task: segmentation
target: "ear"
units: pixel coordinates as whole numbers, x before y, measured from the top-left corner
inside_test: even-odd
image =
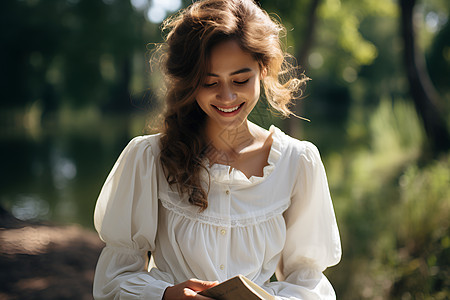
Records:
[[[260,75],[261,79],[264,79],[267,75],[267,67],[262,67],[261,69],[261,73]]]

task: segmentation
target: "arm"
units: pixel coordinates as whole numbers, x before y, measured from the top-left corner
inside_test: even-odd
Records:
[[[108,177],[101,191],[95,208],[94,219],[95,226],[101,238],[107,244],[100,256],[96,269],[94,281],[94,299],[161,299],[166,288],[174,283],[171,276],[156,269],[147,272],[147,251],[152,251],[155,247],[155,239],[157,228],[158,206],[155,158],[151,150],[151,146],[148,138],[134,138],[121,154]]]
[[[264,286],[269,289],[280,299],[335,299],[335,294],[333,288],[323,273],[325,269],[338,263],[341,256],[341,247],[339,234],[324,168],[317,148],[310,143],[305,143],[305,149],[300,153],[299,172],[298,179],[292,192],[290,208],[284,214],[287,232],[286,241],[276,273],[279,282],[268,283]]]

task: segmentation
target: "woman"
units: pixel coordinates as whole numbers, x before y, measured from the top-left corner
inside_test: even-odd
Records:
[[[259,100],[261,81],[269,104],[284,115],[290,115],[288,105],[303,81],[295,78],[279,82],[287,70],[279,40],[283,27],[275,22],[251,0],[206,0],[197,2],[165,23],[168,31],[162,65],[167,81],[166,106],[164,128],[161,134],[137,137],[125,148],[103,186],[95,209],[95,226],[106,245],[99,259],[94,281],[94,298],[102,299],[209,299],[197,293],[241,273],[279,299],[335,299],[333,288],[322,273],[326,268],[339,262],[341,254],[340,240],[325,173],[318,151],[313,144],[292,139],[273,126],[268,131],[248,121],[247,117]],[[279,281],[269,282],[275,272]],[[153,258],[147,263],[148,250]]]

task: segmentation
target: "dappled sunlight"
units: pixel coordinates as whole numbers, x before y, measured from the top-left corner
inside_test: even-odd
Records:
[[[328,175],[342,235],[344,254],[343,260],[344,264],[337,267],[337,271],[332,270],[331,278],[339,282],[339,273],[352,272],[351,284],[345,283],[349,290],[360,290],[362,298],[373,299],[386,299],[390,295],[404,296],[423,295],[439,286],[448,284],[446,277],[447,254],[450,250],[450,239],[448,235],[450,228],[448,217],[450,213],[450,161],[448,155],[443,157],[424,168],[417,163],[423,150],[424,133],[419,119],[412,104],[398,99],[393,102],[383,99],[370,118],[369,134],[371,138],[367,148],[355,149],[338,154],[334,153],[325,158],[329,170]],[[440,299],[445,299],[445,292],[435,294]]]
[[[20,194],[15,197],[14,203],[11,208],[11,211],[14,216],[15,217],[21,220],[26,220],[47,219],[49,211],[49,206],[48,202],[44,201],[37,195],[28,195]]]
[[[1,250],[3,254],[28,254],[33,255],[45,253],[50,249],[57,247],[70,247],[73,243],[74,240],[79,239],[81,240],[87,238],[90,243],[94,245],[99,245],[97,235],[87,234],[78,226],[61,227],[43,226],[28,226],[23,228],[11,229],[0,229],[1,236],[0,238],[2,243]]]
[[[101,187],[122,150],[132,137],[158,131],[162,124],[160,114],[165,93],[163,78],[156,61],[164,55],[151,56],[165,35],[160,32],[162,19],[191,1],[171,0],[153,0],[51,1],[0,1],[0,13],[6,29],[1,32],[0,51],[4,58],[0,72],[0,81],[3,85],[0,113],[0,299],[90,299],[95,265],[102,243],[92,231],[94,206]],[[326,273],[336,290],[338,299],[448,299],[450,294],[450,223],[450,158],[448,150],[433,152],[433,138],[425,130],[423,108],[414,105],[414,97],[420,93],[410,93],[410,68],[405,68],[405,47],[401,29],[401,4],[411,1],[369,0],[280,1],[260,0],[261,6],[285,25],[287,30],[282,42],[288,52],[297,58],[301,71],[311,78],[295,108],[297,114],[311,120],[306,122],[293,118],[286,120],[269,114],[267,102],[260,101],[250,116],[250,120],[266,128],[273,124],[299,139],[312,141],[320,150],[326,170],[343,244],[343,260]],[[421,78],[431,78],[428,87],[436,87],[436,104],[444,123],[450,130],[450,8],[447,0],[418,1],[413,13],[417,55],[423,58]]]
[[[104,245],[94,232],[85,230],[78,226],[57,227],[53,226],[28,224],[23,222],[14,221],[7,224],[2,223],[0,230],[0,263],[2,267],[2,274],[0,278],[0,285],[3,293],[7,291],[7,295],[0,293],[0,298],[9,300],[8,293],[19,299],[91,299],[91,287],[96,262],[101,250]]]
[[[161,23],[168,15],[168,14],[173,12],[179,9],[182,4],[182,0],[155,0],[151,1],[147,0],[130,0],[130,1],[134,8],[140,11],[145,11],[145,14],[148,20],[153,23]]]

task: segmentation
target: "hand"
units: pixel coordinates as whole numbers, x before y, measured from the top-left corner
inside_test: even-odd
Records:
[[[182,300],[187,299],[204,300],[208,300],[212,298],[206,297],[196,293],[208,289],[220,283],[216,281],[213,282],[211,281],[204,281],[196,279],[191,279],[182,283],[166,288],[163,296],[163,300]]]

